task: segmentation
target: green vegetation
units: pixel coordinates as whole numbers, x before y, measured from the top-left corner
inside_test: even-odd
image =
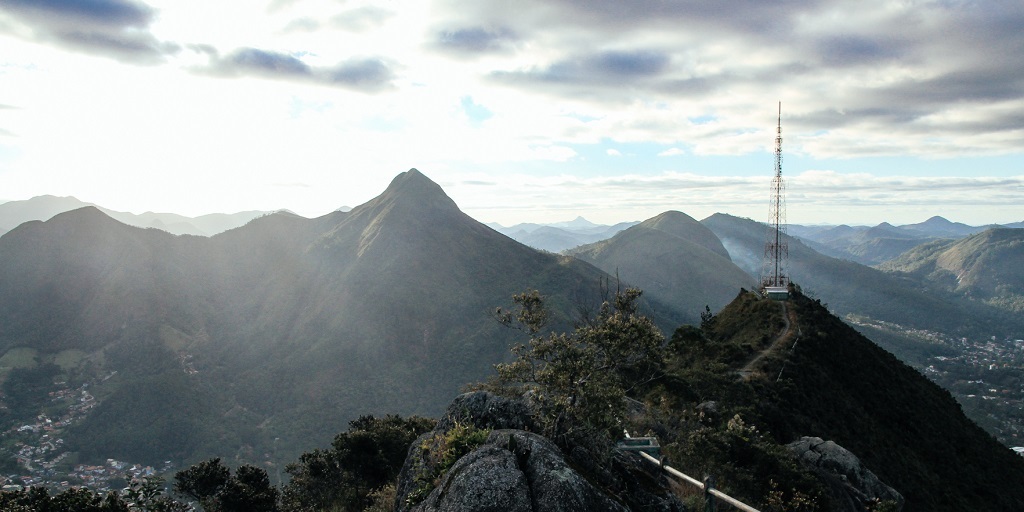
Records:
[[[489,429],[479,429],[472,425],[457,424],[447,432],[439,432],[422,440],[419,447],[424,456],[423,461],[423,466],[413,468],[415,488],[407,498],[408,504],[412,506],[421,501],[438,485],[445,474],[455,463],[458,459],[474,450],[485,442],[490,433]]]
[[[291,478],[282,491],[282,509],[286,511],[325,510],[362,510],[387,493],[386,488],[394,483],[411,444],[418,436],[434,427],[435,421],[419,417],[402,418],[391,415],[381,418],[365,416],[351,422],[349,430],[336,436],[329,450],[318,449],[303,454],[298,462],[287,465],[287,471]]]
[[[17,368],[30,368],[38,364],[38,350],[32,348],[21,347],[8,350],[0,359],[0,369]]]
[[[973,300],[1013,313],[1024,311],[1024,271],[1019,264],[1024,255],[1024,229],[990,229],[959,240],[941,240],[921,245],[880,266],[882,270],[916,281],[919,285],[966,300]]]
[[[5,491],[0,494],[0,510],[11,512],[187,512],[194,510],[188,504],[177,501],[165,493],[162,479],[156,477],[136,481],[121,492],[112,491],[104,495],[85,488],[71,488],[52,496],[45,487],[35,487],[18,491]]]
[[[278,490],[270,484],[269,478],[265,470],[251,465],[241,465],[233,476],[227,467],[222,465],[218,457],[201,463],[179,472],[175,476],[175,491],[200,503],[206,512],[278,512]]]
[[[621,430],[620,421],[625,415],[625,398],[628,391],[658,375],[664,337],[652,322],[638,312],[639,289],[628,289],[602,304],[594,318],[587,321],[571,333],[540,334],[548,319],[540,294],[536,291],[516,295],[513,300],[521,307],[515,318],[530,335],[530,342],[513,347],[514,362],[496,365],[499,385],[495,388],[509,394],[510,386],[517,394],[529,390],[546,436],[563,446],[574,444],[606,446],[619,437]],[[499,319],[512,326],[512,314],[499,312]]]
[[[16,368],[11,370],[3,384],[3,392],[6,397],[8,412],[3,417],[5,425],[19,418],[32,415],[43,407],[48,401],[48,394],[53,385],[54,379],[61,371],[60,367],[52,363],[48,363],[32,367]]]

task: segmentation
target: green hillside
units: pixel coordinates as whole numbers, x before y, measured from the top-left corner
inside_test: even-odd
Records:
[[[1024,269],[1019,263],[1024,260],[1024,229],[995,228],[957,240],[941,240],[920,246],[879,267],[885,271],[907,276],[918,281],[924,286],[947,293],[954,294],[1016,312],[1024,311]]]
[[[716,311],[729,302],[740,288],[753,286],[754,280],[730,260],[728,252],[713,232],[685,214],[677,211],[668,211],[620,232],[610,239],[577,248],[566,252],[577,258],[593,264],[606,272],[617,275],[625,282],[645,290],[645,294],[687,313],[686,322],[695,323],[707,306]]]
[[[941,332],[951,336],[1008,336],[1022,332],[1024,325],[1020,319],[984,304],[962,301],[959,297],[924,287],[914,280],[853,262],[822,255],[793,237],[786,237],[789,247],[788,272],[796,282],[800,282],[806,294],[819,299],[840,316],[854,315],[896,324],[905,329],[910,328]],[[765,227],[761,223],[724,214],[716,214],[701,221],[718,236],[729,250],[733,260],[753,276],[759,271],[760,256],[763,252]]]
[[[905,511],[1016,510],[1024,503],[1024,460],[1003,446],[967,418],[951,395],[849,327],[819,303],[798,293],[786,304],[765,300],[752,293],[742,293],[701,329],[681,329],[672,340],[674,354],[669,360],[669,378],[644,398],[662,418],[651,425],[670,441],[669,456],[690,474],[717,473],[724,485],[756,501],[765,490],[766,468],[774,467],[771,443],[786,444],[808,435],[834,441],[854,453],[874,474],[905,496]],[[737,376],[736,370],[769,345],[784,328],[783,313],[790,317],[789,336],[758,361],[749,380]],[[739,427],[725,424],[737,414],[741,416],[749,445],[733,435]]]

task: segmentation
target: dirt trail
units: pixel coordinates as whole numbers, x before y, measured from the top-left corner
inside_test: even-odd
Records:
[[[759,352],[740,369],[736,372],[742,380],[749,380],[754,373],[754,369],[767,354],[783,344],[789,338],[791,326],[788,309],[786,301],[779,301],[783,315],[784,327],[769,346],[763,350]]]

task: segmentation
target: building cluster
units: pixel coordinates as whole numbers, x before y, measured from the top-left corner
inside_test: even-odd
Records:
[[[958,354],[954,356],[935,356],[930,358],[922,371],[929,378],[951,392],[964,409],[966,413],[1004,444],[1011,447],[1019,447],[1024,444],[1024,339],[1009,339],[1001,340],[994,338],[977,341],[961,338],[952,343]],[[1024,450],[1014,450],[1021,454]]]
[[[49,393],[50,401],[62,412],[54,418],[42,413],[33,422],[17,425],[0,434],[0,457],[14,458],[21,469],[19,474],[0,476],[0,487],[5,490],[17,489],[34,486],[44,486],[57,490],[78,486],[84,486],[96,490],[112,490],[111,483],[117,484],[172,471],[173,465],[168,461],[160,468],[109,459],[102,465],[72,464],[68,459],[70,454],[61,435],[66,428],[84,419],[97,404],[95,397],[89,392],[87,383],[76,389],[68,388],[66,383],[57,382],[58,389]]]

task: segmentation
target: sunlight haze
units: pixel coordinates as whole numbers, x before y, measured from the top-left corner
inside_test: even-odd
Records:
[[[1024,221],[1024,32],[1024,5],[1018,1],[961,2],[893,1],[796,3],[527,0],[516,2],[270,0],[261,2],[12,0],[0,4],[0,200],[20,200],[43,194],[75,197],[116,210],[172,212],[192,216],[215,212],[288,209],[308,218],[365,202],[381,192],[396,174],[415,167],[442,186],[462,210],[484,223],[555,222],[582,216],[598,224],[645,219],[670,209],[701,219],[718,211],[761,220],[767,216],[778,102],[782,102],[783,173],[788,185],[788,222],[807,224],[916,223],[935,215],[974,225]]]

